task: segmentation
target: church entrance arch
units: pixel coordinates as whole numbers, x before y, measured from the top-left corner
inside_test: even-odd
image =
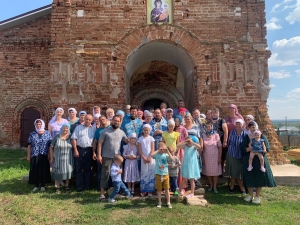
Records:
[[[136,50],[131,52],[127,59],[125,66],[125,73],[127,101],[129,104],[136,105],[141,108],[145,108],[144,104],[151,99],[159,99],[167,103],[169,107],[176,108],[178,100],[184,100],[187,108],[193,108],[195,105],[194,80],[195,70],[195,65],[193,60],[189,53],[183,48],[170,41],[162,40],[155,40],[143,45]]]

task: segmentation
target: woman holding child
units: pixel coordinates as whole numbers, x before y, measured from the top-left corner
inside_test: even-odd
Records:
[[[263,186],[271,187],[275,187],[276,185],[269,163],[266,154],[270,149],[270,147],[267,138],[263,135],[259,138],[263,139],[267,150],[263,152],[265,172],[261,171],[261,167],[259,158],[255,156],[253,159],[253,169],[250,171],[248,171],[249,161],[250,152],[252,151],[252,147],[248,145],[253,137],[254,139],[254,133],[256,130],[256,123],[250,122],[248,126],[250,133],[246,136],[245,136],[241,146],[244,155],[243,162],[243,182],[244,186],[248,189],[249,195],[244,198],[245,201],[254,203],[255,204],[260,204],[260,194]],[[253,196],[253,188],[256,188],[256,197]]]

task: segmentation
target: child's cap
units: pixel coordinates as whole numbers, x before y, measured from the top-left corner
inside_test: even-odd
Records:
[[[255,130],[253,133],[253,134],[257,134],[261,135],[261,132],[259,130]]]
[[[143,127],[143,129],[146,128],[150,129],[151,132],[152,128],[151,125],[147,124],[144,124]]]
[[[128,138],[136,138],[137,137],[136,133],[132,133],[128,135]]]

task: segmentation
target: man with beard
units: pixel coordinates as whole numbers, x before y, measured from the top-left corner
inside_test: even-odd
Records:
[[[155,140],[155,150],[158,150],[158,146],[159,142],[162,142],[162,133],[168,129],[167,124],[167,122],[165,118],[163,118],[161,111],[158,107],[154,112],[154,117],[150,123],[150,124],[152,127],[151,135]]]
[[[123,121],[122,127],[126,135],[129,136],[133,133],[136,133],[137,135],[137,137],[139,137],[141,133],[143,124],[143,120],[142,122],[138,117],[137,119],[138,108],[136,105],[132,105],[130,109],[130,118],[126,120]]]
[[[112,119],[111,124],[111,126],[105,129],[101,132],[100,137],[98,143],[98,150],[97,159],[98,161],[101,165],[101,169],[100,196],[100,200],[105,200],[104,191],[104,189],[108,188],[108,181],[110,176],[110,172],[111,166],[113,162],[113,159],[116,154],[120,154],[120,152],[121,140],[128,144],[128,139],[125,133],[120,128],[121,119],[119,116],[115,115]]]

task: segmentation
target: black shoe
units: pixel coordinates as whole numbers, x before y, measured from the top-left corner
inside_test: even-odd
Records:
[[[229,193],[232,194],[234,193],[234,189],[229,189]]]

